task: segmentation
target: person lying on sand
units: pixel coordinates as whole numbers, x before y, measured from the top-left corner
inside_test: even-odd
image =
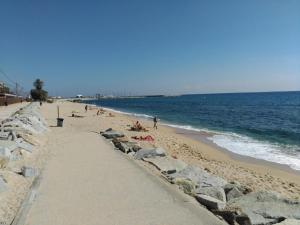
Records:
[[[84,116],[77,115],[73,113],[72,112],[72,117],[79,118],[83,118]]]
[[[144,141],[154,141],[154,138],[150,135],[144,137],[143,136],[137,137],[139,136],[133,136],[132,139]]]

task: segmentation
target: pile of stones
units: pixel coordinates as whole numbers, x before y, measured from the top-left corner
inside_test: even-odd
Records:
[[[101,133],[105,138],[110,139],[116,148],[129,155],[134,159],[138,160],[142,160],[151,164],[156,167],[169,182],[176,185],[186,193],[192,196],[201,204],[231,225],[258,225],[281,224],[285,224],[289,225],[300,224],[300,202],[286,199],[276,193],[268,192],[254,192],[249,188],[237,182],[229,182],[219,177],[212,175],[205,170],[196,166],[188,165],[181,160],[168,157],[163,148],[141,148],[137,143],[129,141],[122,132],[109,129]]]
[[[33,151],[33,146],[37,144],[38,140],[36,139],[36,135],[45,132],[47,129],[46,123],[39,112],[39,103],[32,103],[22,108],[16,112],[8,118],[1,121],[0,128],[0,169],[4,169],[10,162],[20,160],[22,159],[24,155],[28,153],[30,155]],[[23,166],[17,173],[26,177],[33,177],[37,175],[36,169],[28,166]],[[7,184],[1,176],[0,178],[0,190],[6,190],[5,185]]]

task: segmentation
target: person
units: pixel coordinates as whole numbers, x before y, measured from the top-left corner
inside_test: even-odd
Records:
[[[97,111],[97,116],[99,116],[100,112],[100,110]]]
[[[85,112],[87,112],[88,107],[89,106],[85,105]]]
[[[157,129],[157,126],[158,118],[155,116],[153,119],[154,124],[153,128]]]
[[[42,101],[40,101],[40,106],[42,106]]]

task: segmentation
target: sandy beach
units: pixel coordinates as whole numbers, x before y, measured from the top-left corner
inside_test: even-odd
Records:
[[[193,198],[183,193],[160,177],[159,171],[152,165],[143,161],[135,162],[120,152],[113,150],[113,145],[99,135],[101,131],[111,128],[122,132],[129,138],[151,135],[155,141],[144,141],[134,140],[142,147],[162,147],[172,157],[204,169],[208,172],[229,181],[236,181],[254,191],[275,191],[290,199],[299,199],[300,193],[300,177],[298,172],[280,165],[237,155],[215,146],[205,138],[206,133],[192,132],[160,125],[155,130],[152,121],[138,118],[111,111],[106,109],[103,114],[97,115],[98,107],[92,106],[85,112],[85,104],[71,102],[63,100],[50,104],[45,103],[40,110],[48,125],[49,129],[46,133],[34,136],[35,144],[32,154],[23,153],[22,160],[11,161],[0,175],[6,180],[9,190],[1,194],[1,221],[7,223],[13,219],[25,199],[30,187],[34,194],[30,199],[35,201],[30,203],[26,214],[22,213],[20,221],[27,224],[84,224],[87,220],[91,224],[99,224],[99,217],[110,216],[105,220],[101,220],[101,224],[142,224],[131,222],[142,220],[131,212],[138,210],[140,215],[145,219],[146,224],[183,224],[180,218],[184,218],[185,224],[195,224],[198,220],[205,224],[223,224],[220,220],[198,204]],[[30,165],[38,169],[42,173],[38,178],[41,185],[32,189],[33,178],[27,178],[19,175],[20,168],[25,165]],[[130,131],[130,126],[138,120],[149,131],[143,132]],[[60,109],[60,116],[64,118],[64,128],[56,127],[57,105]],[[16,104],[3,114],[3,118],[21,106]],[[124,200],[124,191],[130,192]],[[162,203],[158,199],[165,199]],[[156,216],[153,221],[153,212]],[[84,210],[84,214],[79,213]]]
[[[138,141],[140,145],[144,147],[151,146],[163,147],[169,154],[182,160],[190,164],[196,165],[203,168],[211,173],[221,177],[229,181],[237,181],[244,185],[248,186],[252,191],[265,190],[271,190],[279,193],[289,198],[296,199],[300,198],[300,173],[287,167],[277,164],[255,159],[253,158],[240,156],[219,148],[204,140],[203,134],[198,134],[194,132],[189,132],[159,125],[159,130],[153,129],[153,122],[151,121],[122,114],[111,111],[113,117],[109,116],[107,111],[104,115],[96,116],[97,108],[93,107],[86,114],[84,111],[84,104],[64,102],[63,105],[66,109],[71,108],[79,113],[77,114],[85,117],[76,119],[81,120],[86,120],[87,116],[93,123],[96,130],[101,131],[110,128],[123,131],[127,137],[138,136],[143,136],[150,135],[156,139],[152,142],[142,141]],[[150,131],[146,132],[139,132],[129,131],[130,126],[134,124],[137,120]]]

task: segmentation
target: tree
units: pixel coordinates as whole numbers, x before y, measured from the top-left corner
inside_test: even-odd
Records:
[[[44,90],[43,91],[44,82],[42,80],[38,79],[36,79],[33,84],[33,85],[35,88],[36,89],[32,89],[30,93],[31,93],[31,95],[32,99],[40,101],[46,101],[48,96],[48,92]]]
[[[44,82],[42,80],[38,79],[37,78],[33,84],[37,91],[38,90],[42,90],[43,86],[44,86]]]

